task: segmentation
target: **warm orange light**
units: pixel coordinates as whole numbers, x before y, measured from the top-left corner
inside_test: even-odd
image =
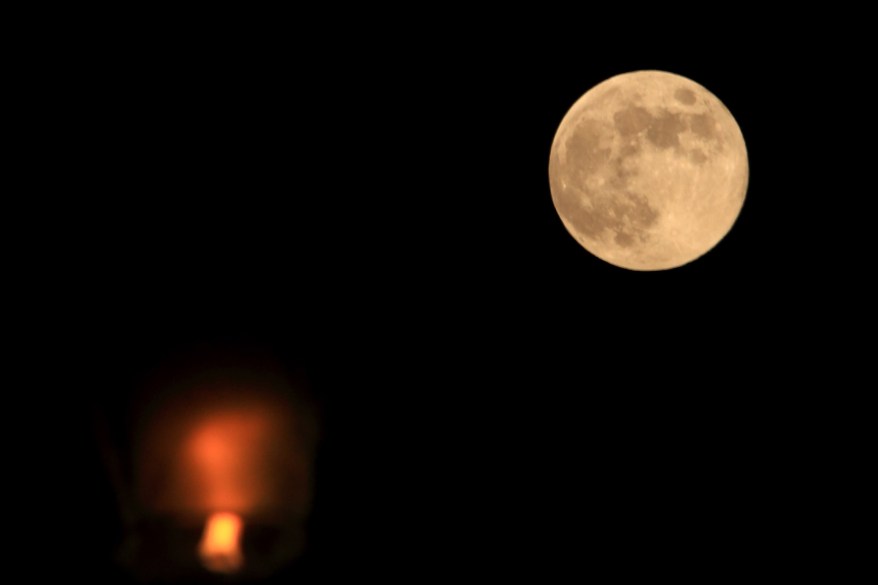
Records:
[[[233,573],[238,571],[243,567],[244,559],[241,547],[241,535],[244,524],[238,515],[230,513],[215,513],[208,518],[203,535],[198,547],[198,551],[202,564],[210,571],[220,573]]]
[[[216,412],[204,416],[195,424],[182,444],[182,456],[177,463],[181,466],[180,475],[185,477],[186,481],[180,482],[181,494],[188,504],[188,508],[200,508],[204,513],[219,510],[241,514],[249,513],[271,497],[271,468],[268,459],[272,449],[271,440],[276,433],[271,414],[263,410],[247,410],[242,409]]]

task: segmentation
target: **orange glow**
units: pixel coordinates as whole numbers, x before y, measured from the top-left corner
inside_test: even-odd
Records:
[[[271,417],[265,412],[232,411],[214,414],[203,419],[190,434],[185,444],[185,458],[180,462],[193,479],[191,496],[206,510],[224,510],[239,513],[247,513],[268,497],[266,491],[269,487],[270,470],[266,457],[270,450],[270,442],[273,430]]]
[[[199,556],[204,567],[213,572],[220,573],[235,573],[243,567],[244,559],[241,547],[241,535],[244,524],[238,515],[230,513],[215,513],[208,518],[203,535],[198,547]]]

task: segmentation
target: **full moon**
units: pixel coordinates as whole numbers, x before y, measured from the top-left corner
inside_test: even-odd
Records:
[[[631,270],[650,271],[675,268],[695,260],[713,248],[731,229],[744,203],[749,173],[747,152],[742,133],[731,113],[716,96],[690,79],[663,71],[639,71],[615,76],[590,89],[568,110],[557,131],[551,148],[549,168],[550,187],[554,205],[567,231],[587,250],[608,263]]]

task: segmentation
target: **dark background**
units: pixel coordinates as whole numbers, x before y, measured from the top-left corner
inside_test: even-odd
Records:
[[[61,445],[35,431],[49,481],[41,504],[79,530],[61,555],[74,570],[97,581],[126,582],[112,562],[125,535],[111,483],[100,458],[88,404],[100,404],[123,451],[127,409],[136,386],[158,363],[205,346],[271,355],[293,370],[304,370],[323,413],[324,434],[317,461],[317,496],[305,558],[277,581],[329,582],[344,578],[414,579],[466,575],[543,579],[572,574],[676,574],[708,567],[741,572],[779,555],[787,534],[806,522],[798,512],[799,496],[785,478],[821,439],[797,431],[823,399],[798,383],[824,367],[825,328],[843,320],[818,289],[844,272],[833,258],[838,208],[814,208],[830,180],[822,171],[848,156],[837,149],[816,148],[843,123],[822,113],[836,103],[839,69],[816,58],[829,50],[817,35],[779,36],[707,15],[666,23],[642,14],[639,29],[615,18],[594,26],[578,15],[554,14],[551,26],[461,16],[440,20],[369,13],[330,19],[292,17],[242,22],[171,18],[154,28],[135,19],[72,37],[49,54],[42,106],[62,163],[51,169],[59,194],[42,218],[52,241],[44,306],[53,313],[48,354],[56,365],[36,392],[63,420]],[[552,205],[547,176],[550,142],[566,110],[590,87],[619,72],[659,68],[689,77],[713,91],[735,115],[747,142],[751,171],[747,201],[733,230],[712,252],[689,265],[657,274],[624,271],[592,257],[566,233]],[[857,53],[833,44],[830,55]],[[847,189],[835,175],[831,192]]]

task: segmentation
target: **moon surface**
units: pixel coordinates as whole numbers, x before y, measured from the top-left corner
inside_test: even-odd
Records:
[[[742,133],[731,113],[711,92],[688,78],[661,71],[639,71],[615,76],[590,89],[568,111],[557,130],[551,149],[549,168],[550,186],[554,205],[566,229],[588,251],[607,262],[626,269],[645,271],[675,268],[695,260],[713,248],[731,229],[744,203],[749,174],[748,157]]]

